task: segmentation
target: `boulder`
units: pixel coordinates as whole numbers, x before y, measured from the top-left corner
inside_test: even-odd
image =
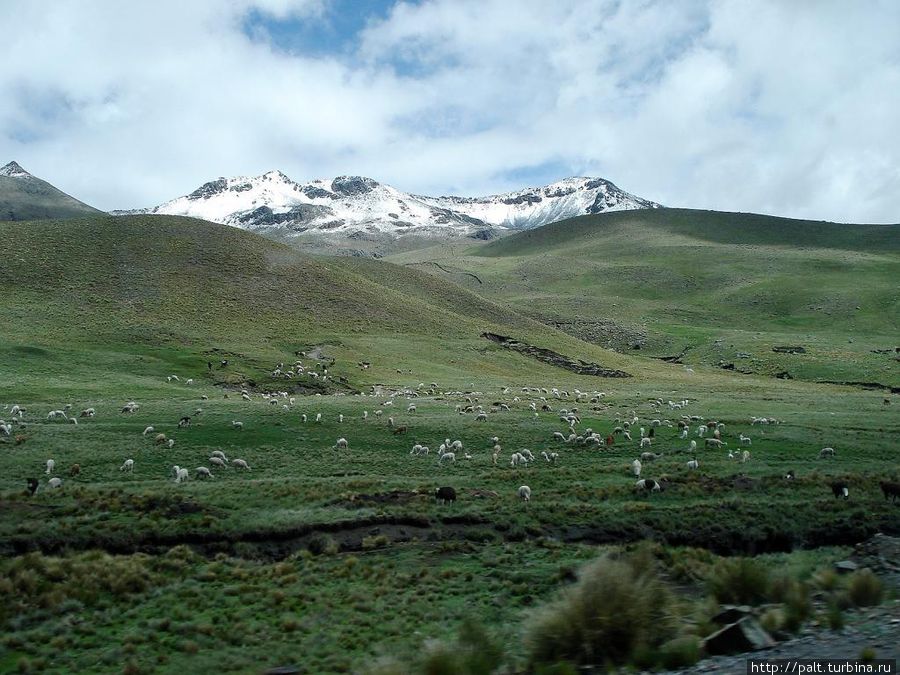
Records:
[[[855,572],[859,568],[858,564],[850,560],[842,560],[834,563],[834,568],[838,573],[845,574]]]
[[[753,617],[746,616],[736,622],[728,625],[709,636],[703,642],[703,646],[706,653],[710,655],[718,655],[739,653],[764,649],[774,646],[775,642]]]
[[[744,605],[742,606],[726,605],[711,619],[715,624],[723,625],[735,623],[744,617],[752,614],[752,609],[748,606]]]

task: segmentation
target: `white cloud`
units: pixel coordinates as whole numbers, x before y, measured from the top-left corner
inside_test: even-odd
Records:
[[[7,3],[0,7],[0,24],[18,27],[0,47],[0,160],[14,158],[36,174],[104,209],[156,204],[219,175],[256,174],[275,167],[300,180],[343,173],[365,174],[414,192],[479,194],[518,187],[516,176],[529,166],[606,176],[632,192],[674,206],[749,211],[845,221],[900,222],[900,6],[892,2],[671,2],[445,0],[397,4],[383,20],[371,21],[346,51],[280,49],[273,22],[321,22],[342,9],[322,0],[254,0],[124,3],[86,0],[78,3]],[[256,30],[245,30],[252,15],[263,17]]]

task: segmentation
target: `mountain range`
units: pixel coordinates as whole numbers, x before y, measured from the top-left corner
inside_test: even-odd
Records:
[[[489,239],[505,231],[529,229],[575,216],[605,212],[660,207],[656,203],[625,192],[609,181],[601,178],[579,177],[568,178],[548,185],[479,198],[450,196],[434,197],[407,193],[367,177],[341,176],[332,179],[298,183],[279,171],[271,171],[256,177],[222,177],[204,184],[192,192],[152,208],[112,212],[117,215],[136,214],[156,214],[190,216],[283,238],[312,234],[351,239],[386,235],[392,237],[412,234],[427,237],[451,237],[466,236]]]

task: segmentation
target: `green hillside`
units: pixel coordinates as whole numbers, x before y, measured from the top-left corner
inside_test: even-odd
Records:
[[[900,534],[900,508],[884,498],[878,481],[900,478],[894,440],[900,431],[896,397],[848,387],[781,380],[642,357],[647,350],[620,354],[548,326],[548,310],[591,318],[592,307],[672,315],[672,288],[644,288],[613,262],[649,275],[697,275],[739,247],[646,226],[573,246],[566,236],[512,256],[502,250],[517,238],[438,262],[450,274],[363,258],[313,258],[249,232],[197,220],[162,216],[99,217],[0,224],[0,383],[0,672],[259,672],[280,667],[318,673],[575,672],[566,664],[542,672],[526,638],[532,619],[569,588],[587,562],[639,546],[637,560],[672,586],[671,621],[689,647],[711,632],[720,601],[707,580],[729,580],[733,556],[748,556],[771,581],[758,599],[777,610],[768,628],[797,632],[821,616],[819,610],[790,617],[792,590],[828,593],[819,605],[843,603],[856,575],[828,581],[833,565],[874,533]],[[738,313],[702,303],[703,293],[731,293],[722,264],[720,289],[688,289],[681,338],[747,332]],[[673,664],[664,638],[626,650],[616,661],[644,669]],[[830,252],[892,269],[895,254],[822,248],[794,259],[815,262]],[[780,248],[766,245],[747,254],[788,274]],[[556,352],[516,351],[481,336],[487,331]],[[649,262],[700,254],[708,261],[688,271]],[[595,364],[633,375],[608,379],[573,371]],[[638,488],[633,461],[644,453],[642,478],[660,481],[658,492]],[[273,369],[300,358],[307,371],[287,377]],[[444,667],[456,657],[478,661],[486,654],[495,665]],[[433,495],[441,485],[457,490],[454,504],[437,503]],[[865,267],[875,299],[884,295],[884,279]],[[721,446],[705,442],[711,420],[720,422]],[[445,438],[460,442],[452,458],[437,459]],[[839,264],[819,284],[848,283]],[[611,278],[620,286],[620,299],[603,297]],[[832,481],[845,482],[850,497],[836,499]],[[173,465],[188,470],[189,479],[175,483]],[[655,587],[637,586],[625,603]],[[588,441],[589,428],[611,444]],[[535,457],[525,465],[513,453]]]
[[[0,220],[18,221],[48,219],[75,218],[98,214],[102,212],[64,193],[45,181],[27,173],[14,161],[0,168]]]
[[[0,296],[0,310],[9,319],[0,341],[0,373],[21,386],[53,371],[53,361],[71,358],[73,366],[53,381],[74,386],[104,358],[103,372],[125,368],[133,374],[166,367],[202,364],[219,352],[233,352],[233,371],[220,376],[259,380],[277,363],[308,347],[327,343],[328,353],[351,362],[371,361],[370,371],[343,373],[359,386],[381,381],[399,368],[420,379],[440,377],[461,383],[502,373],[527,375],[558,370],[501,348],[480,336],[486,331],[508,335],[612,368],[642,367],[641,363],[583,343],[457,286],[409,268],[349,258],[313,258],[246,231],[198,220],[160,216],[105,217],[79,220],[0,223],[0,246],[12,252],[0,270],[0,284],[17,291]]]
[[[544,322],[601,345],[654,357],[682,356],[683,363],[722,366],[740,371],[812,380],[900,385],[900,374],[894,350],[900,330],[900,225],[854,225],[794,220],[756,215],[668,209],[604,213],[560,222],[478,246],[437,247],[393,256],[389,259],[454,281]],[[779,353],[772,348],[802,346],[804,354]]]

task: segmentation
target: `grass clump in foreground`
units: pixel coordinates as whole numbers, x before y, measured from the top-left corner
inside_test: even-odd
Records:
[[[653,665],[661,658],[660,648],[676,636],[675,601],[672,591],[659,575],[654,562],[637,553],[620,559],[604,556],[585,567],[578,582],[559,600],[538,611],[526,630],[526,644],[530,666],[540,668],[563,662],[585,665],[616,665],[639,662],[643,665]],[[671,642],[668,651],[673,661],[680,661],[684,648]]]
[[[881,603],[884,595],[884,589],[883,584],[879,578],[869,569],[863,569],[853,573],[848,583],[847,590],[847,596],[852,606],[861,607],[875,606]]]
[[[750,558],[741,557],[721,560],[711,569],[707,584],[710,592],[718,602],[725,604],[744,604],[755,605],[766,601],[770,590],[770,582],[767,569],[760,563]]]

